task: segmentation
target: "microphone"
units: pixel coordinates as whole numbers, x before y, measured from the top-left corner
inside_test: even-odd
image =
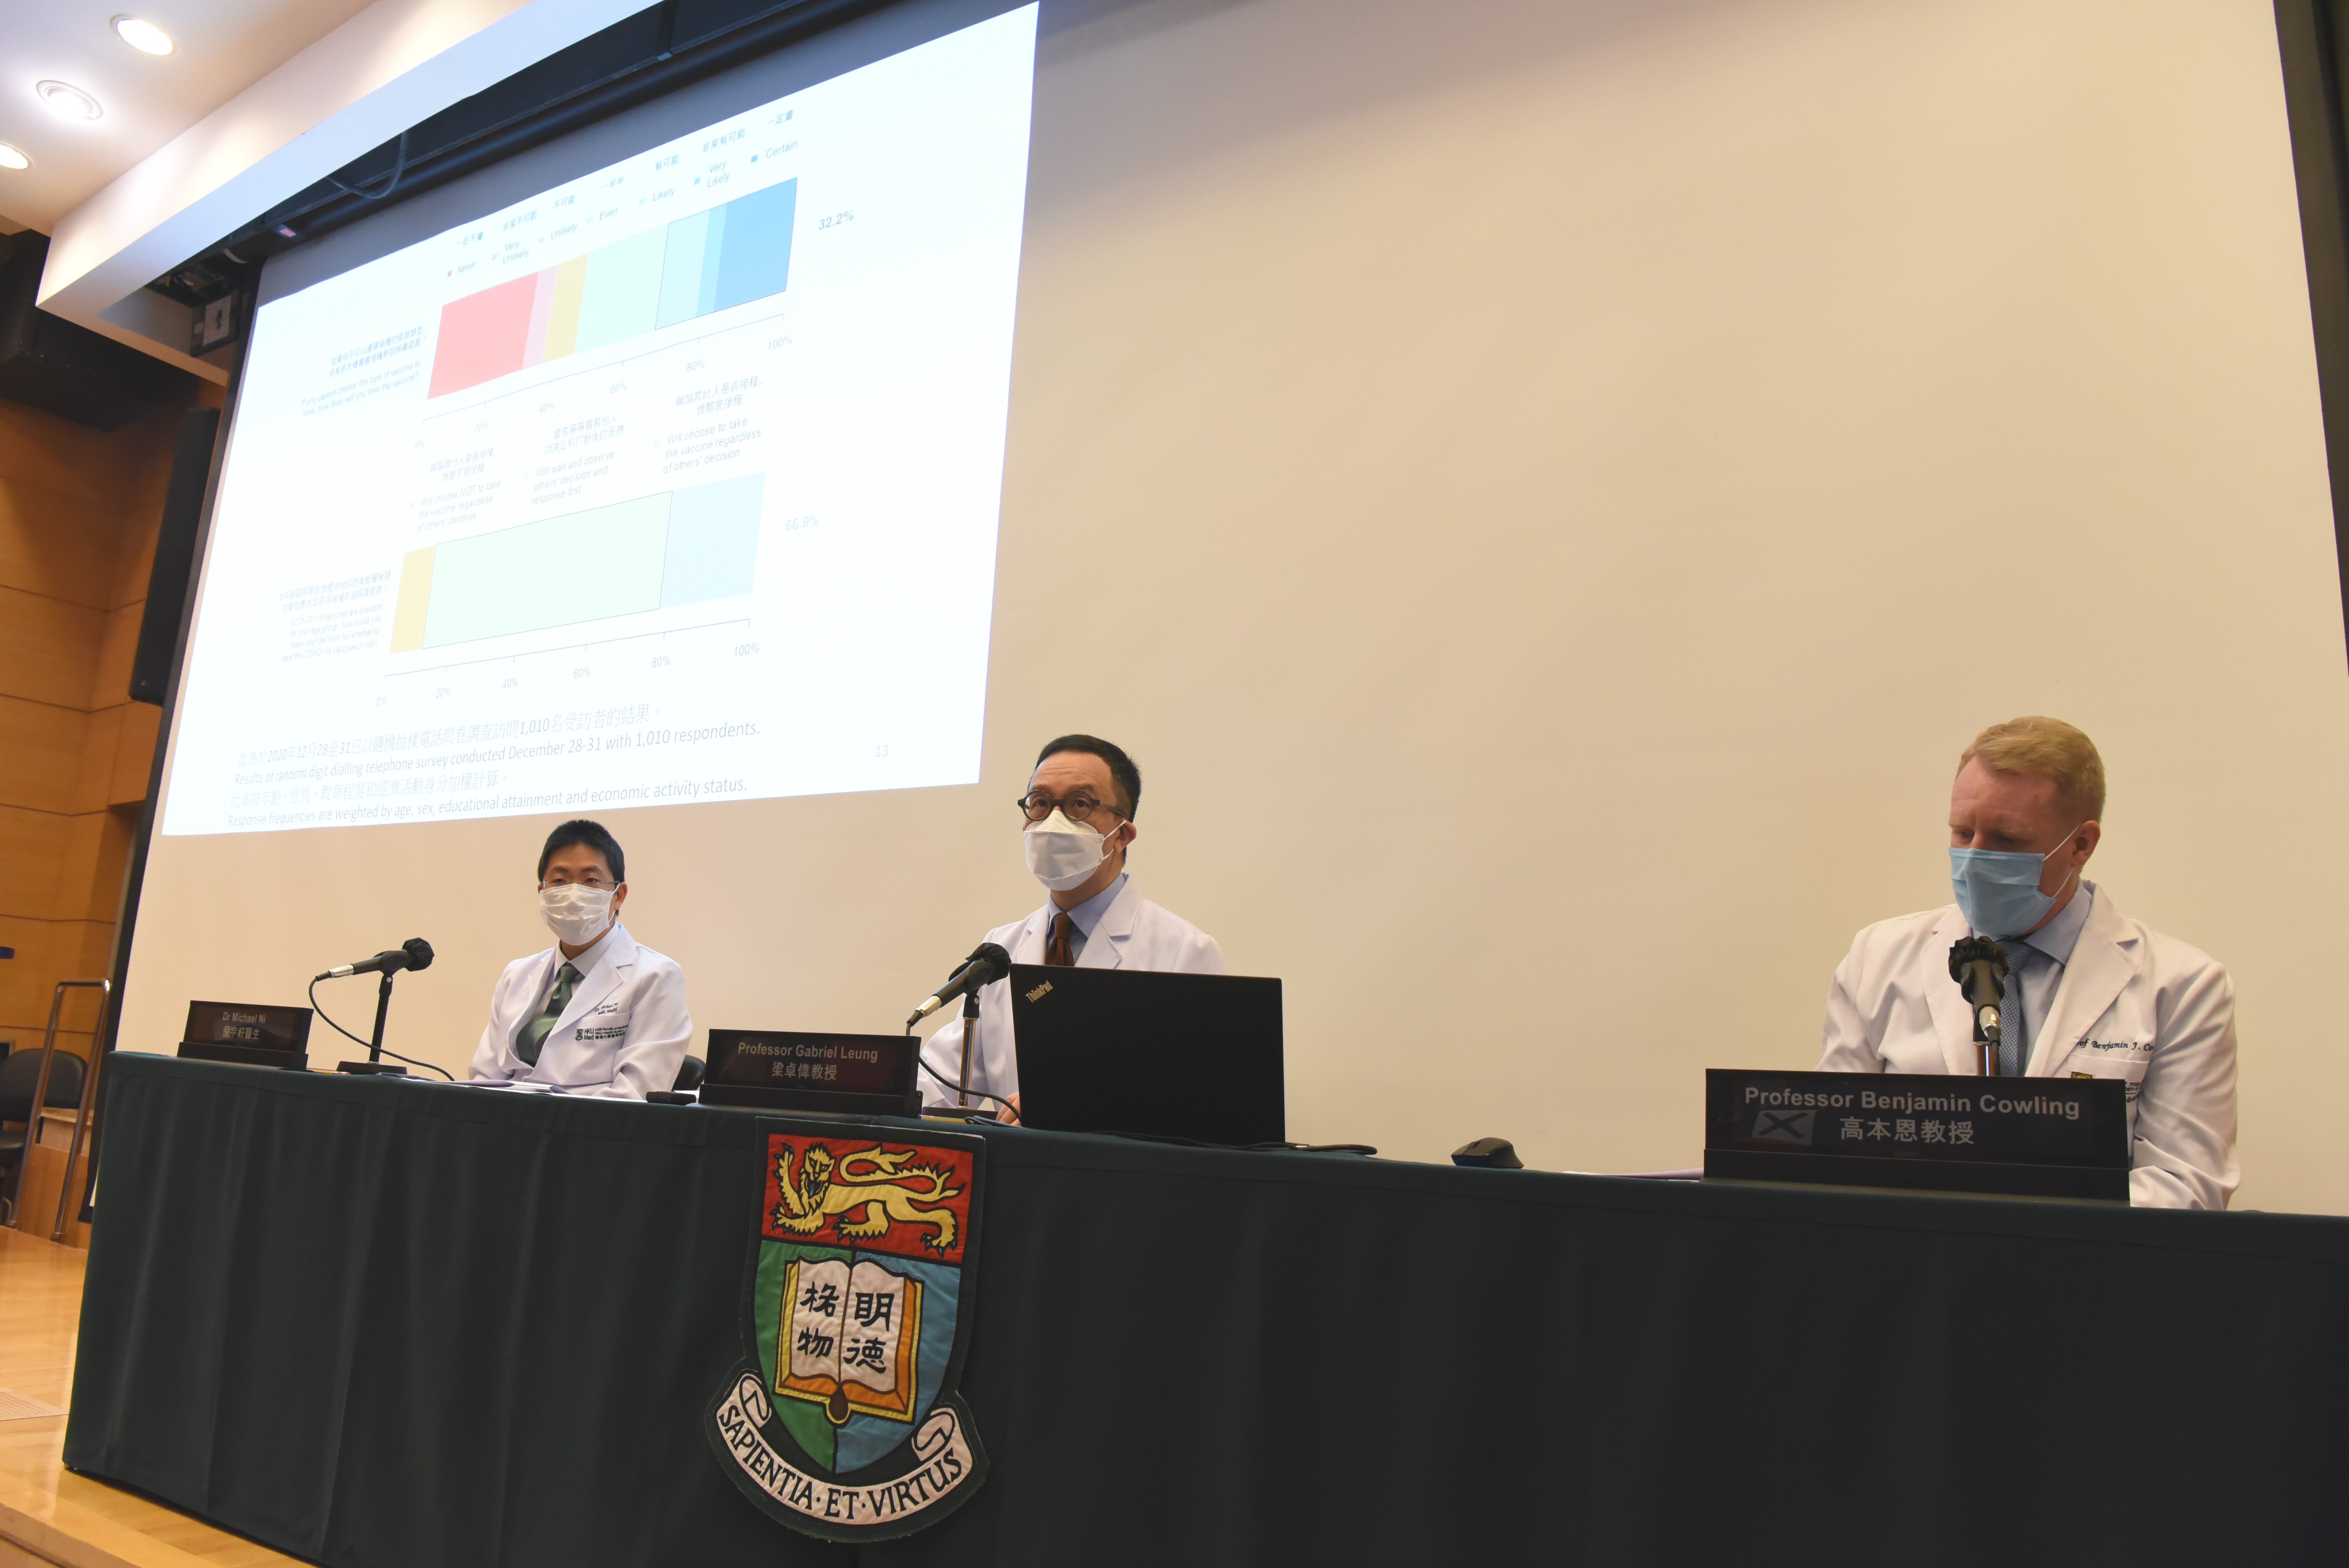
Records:
[[[435,955],[429,944],[420,937],[409,939],[398,948],[381,951],[371,957],[329,969],[316,975],[314,981],[342,977],[365,973],[392,974],[403,970],[421,970],[429,966]]]
[[[1958,983],[1974,1017],[1973,1041],[1983,1047],[1984,1076],[1994,1076],[1997,1046],[2002,1037],[2001,1006],[2008,968],[2006,951],[1992,939],[1975,936],[1962,939],[1952,945],[1949,961],[1951,978]]]
[[[1008,975],[1011,962],[1008,952],[1000,945],[988,942],[975,950],[936,993],[925,999],[906,1022],[908,1028],[957,996],[976,992],[992,981]]]

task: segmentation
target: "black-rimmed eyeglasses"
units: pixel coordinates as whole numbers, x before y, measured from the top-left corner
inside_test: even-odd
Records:
[[[1061,801],[1039,792],[1021,798],[1018,802],[1025,820],[1031,823],[1040,823],[1047,820],[1055,810],[1061,810],[1073,820],[1087,821],[1094,812],[1104,809],[1104,803],[1087,794],[1078,794]],[[1112,816],[1123,817],[1114,807],[1106,807]]]

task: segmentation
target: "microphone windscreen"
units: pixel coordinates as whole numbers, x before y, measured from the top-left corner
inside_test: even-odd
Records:
[[[2007,956],[2003,949],[1991,939],[1971,935],[1953,944],[1948,961],[1951,979],[1962,981],[1964,968],[1971,964],[1986,961],[2003,965]]]
[[[981,944],[972,954],[973,960],[987,962],[998,978],[1008,975],[1011,962],[1009,952],[999,944],[989,943]]]
[[[421,937],[409,939],[402,946],[408,956],[408,967],[412,971],[419,971],[429,966],[433,961],[435,954],[429,944]]]

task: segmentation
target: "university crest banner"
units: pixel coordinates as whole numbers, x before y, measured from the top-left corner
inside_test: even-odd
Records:
[[[978,1136],[843,1123],[761,1119],[761,1196],[744,1284],[745,1360],[711,1404],[705,1430],[725,1472],[757,1506],[792,1529],[827,1540],[855,1541],[905,1535],[943,1519],[978,1488],[987,1457],[957,1388],[970,1336],[986,1144]]]

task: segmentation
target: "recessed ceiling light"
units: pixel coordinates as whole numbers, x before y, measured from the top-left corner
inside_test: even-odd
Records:
[[[16,147],[5,143],[0,143],[0,167],[14,170],[22,170],[30,167],[30,160],[26,155]]]
[[[86,92],[68,84],[53,79],[44,79],[36,84],[35,91],[48,108],[62,118],[72,119],[94,120],[101,117],[102,109],[95,98]]]
[[[156,25],[140,18],[125,15],[119,15],[111,18],[111,26],[123,41],[140,51],[153,56],[167,56],[174,52],[175,45],[171,36]]]

